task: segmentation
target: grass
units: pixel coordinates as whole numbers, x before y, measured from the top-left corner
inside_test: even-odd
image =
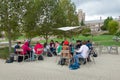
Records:
[[[120,42],[118,42],[117,42],[112,39],[113,37],[113,35],[102,35],[98,36],[94,36],[93,38],[93,41],[100,44],[100,45],[109,46],[114,46],[112,45],[120,46],[120,43],[119,45]]]
[[[120,42],[117,42],[113,40],[112,39],[114,35],[104,35],[92,36],[94,37],[90,36],[86,37],[81,35],[79,36],[74,36],[74,40],[73,41],[75,44],[76,40],[83,40],[81,41],[87,40],[91,40],[96,43],[101,44],[99,45],[110,46],[115,45],[120,46]],[[52,40],[56,41],[61,42],[65,39],[56,38]],[[42,43],[43,43],[46,41],[44,40],[39,41]],[[35,44],[37,42],[31,41]],[[51,39],[49,39],[48,41],[49,43]],[[69,39],[68,39],[69,41],[71,40]]]
[[[0,48],[0,58],[5,59],[8,58],[9,55],[9,51],[8,51],[9,50],[8,47]],[[12,49],[12,50],[14,50]],[[13,52],[13,51],[12,52]]]

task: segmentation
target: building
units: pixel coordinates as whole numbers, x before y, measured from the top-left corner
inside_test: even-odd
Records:
[[[83,20],[84,23],[85,19],[85,13],[81,10],[83,9],[79,9],[78,12],[78,20],[80,24]]]
[[[91,30],[92,35],[93,34],[102,33],[103,31],[101,33],[101,28],[104,24],[104,20],[106,19],[101,19],[97,20],[85,21],[85,24],[87,28],[88,26]],[[120,18],[115,18],[117,19],[113,19],[119,22],[120,25]]]
[[[103,26],[104,22],[104,20],[100,19],[101,20],[97,20],[85,21],[85,25],[91,29],[91,31],[92,31],[96,32],[101,31],[101,26]]]

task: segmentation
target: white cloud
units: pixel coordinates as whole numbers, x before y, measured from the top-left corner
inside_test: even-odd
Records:
[[[72,0],[74,3],[75,1],[75,3],[77,7],[77,9],[83,9],[83,10],[86,14],[86,20],[88,20],[99,19],[101,15],[102,18],[105,18],[109,16],[116,17],[120,16],[120,7],[119,9],[120,4],[120,0]]]

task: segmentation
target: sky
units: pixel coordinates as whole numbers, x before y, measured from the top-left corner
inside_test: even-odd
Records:
[[[104,18],[105,20],[108,16],[112,16],[114,18],[119,18],[120,14],[120,0],[70,0],[75,3],[77,11],[79,10],[77,9],[82,9],[84,13],[85,11],[86,15],[85,21],[86,19],[86,21],[91,20],[96,20],[100,19],[101,16],[103,20]]]

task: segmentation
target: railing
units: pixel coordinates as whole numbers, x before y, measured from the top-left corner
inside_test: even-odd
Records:
[[[110,54],[119,54],[119,49],[118,48],[120,47],[116,46],[104,46],[100,45],[98,46],[94,46],[95,50],[97,53],[102,54],[106,53],[107,55],[107,53]]]

